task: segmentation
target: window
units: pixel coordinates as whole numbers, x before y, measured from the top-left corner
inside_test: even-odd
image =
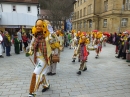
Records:
[[[83,1],[86,2],[86,0]]]
[[[80,19],[82,16],[82,8],[80,11]]]
[[[82,0],[80,0],[80,6],[82,4]]]
[[[130,0],[125,0],[125,10],[130,10]]]
[[[77,12],[75,12],[75,14],[74,18],[77,19]]]
[[[73,20],[77,19],[76,18],[76,11],[73,16]]]
[[[84,28],[86,28],[86,21],[84,21],[83,29]]]
[[[43,19],[45,19],[45,16],[42,16]]]
[[[28,12],[30,12],[31,11],[31,7],[29,5],[27,8]]]
[[[127,18],[123,18],[121,21],[121,25],[122,27],[126,27],[128,22],[128,19]]]
[[[89,5],[88,6],[88,14],[91,14],[92,4],[91,4]]]
[[[79,10],[78,13],[78,17],[76,18],[79,18]]]
[[[77,27],[79,30],[79,24],[78,22]]]
[[[74,23],[74,29],[76,29],[76,23]]]
[[[45,19],[48,19],[48,16],[45,16]]]
[[[92,20],[89,20],[89,28],[92,28]]]
[[[84,16],[86,16],[86,6],[84,9]]]
[[[103,22],[103,27],[107,27],[107,19],[104,19]]]
[[[105,12],[108,11],[108,0],[104,1],[104,10]]]
[[[13,12],[14,11],[16,11],[16,6],[14,4],[12,7]]]
[[[79,0],[78,1],[78,7],[79,5]]]
[[[82,22],[80,22],[80,30],[82,27]]]

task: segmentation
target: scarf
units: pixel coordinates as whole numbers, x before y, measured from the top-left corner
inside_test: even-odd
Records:
[[[47,53],[47,49],[46,44],[45,37],[43,37],[43,33],[39,33],[41,32],[37,33],[36,37],[34,41],[34,61],[36,64],[36,58],[37,60],[36,53],[37,51],[38,53],[40,49],[40,52],[44,58],[47,63],[48,63]]]

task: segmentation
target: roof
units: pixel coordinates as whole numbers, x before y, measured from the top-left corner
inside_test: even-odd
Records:
[[[34,4],[38,4],[38,0],[0,0],[0,2],[2,2],[7,3],[5,2],[10,3],[8,2],[13,3],[27,3]]]
[[[79,0],[73,0],[73,4],[74,4]]]
[[[40,12],[41,15],[50,15],[51,14],[50,11],[51,10],[47,10],[41,9]]]

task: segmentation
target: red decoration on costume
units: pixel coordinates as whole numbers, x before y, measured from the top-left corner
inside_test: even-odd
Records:
[[[87,60],[88,53],[86,49],[86,46],[84,46],[84,53],[83,51],[84,55],[84,60]]]

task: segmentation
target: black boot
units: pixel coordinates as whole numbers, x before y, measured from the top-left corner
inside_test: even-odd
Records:
[[[43,92],[47,91],[50,87],[50,85],[46,88],[42,89],[42,93]]]
[[[80,62],[80,59],[77,61]]]
[[[47,75],[51,75],[53,73],[49,72],[48,71]]]
[[[74,58],[72,62],[75,62],[75,60]]]
[[[80,75],[81,75],[81,71],[78,71],[77,74]]]
[[[86,71],[87,70],[87,66],[86,69],[85,67],[83,71]]]
[[[95,58],[97,59],[99,56],[97,54]]]

